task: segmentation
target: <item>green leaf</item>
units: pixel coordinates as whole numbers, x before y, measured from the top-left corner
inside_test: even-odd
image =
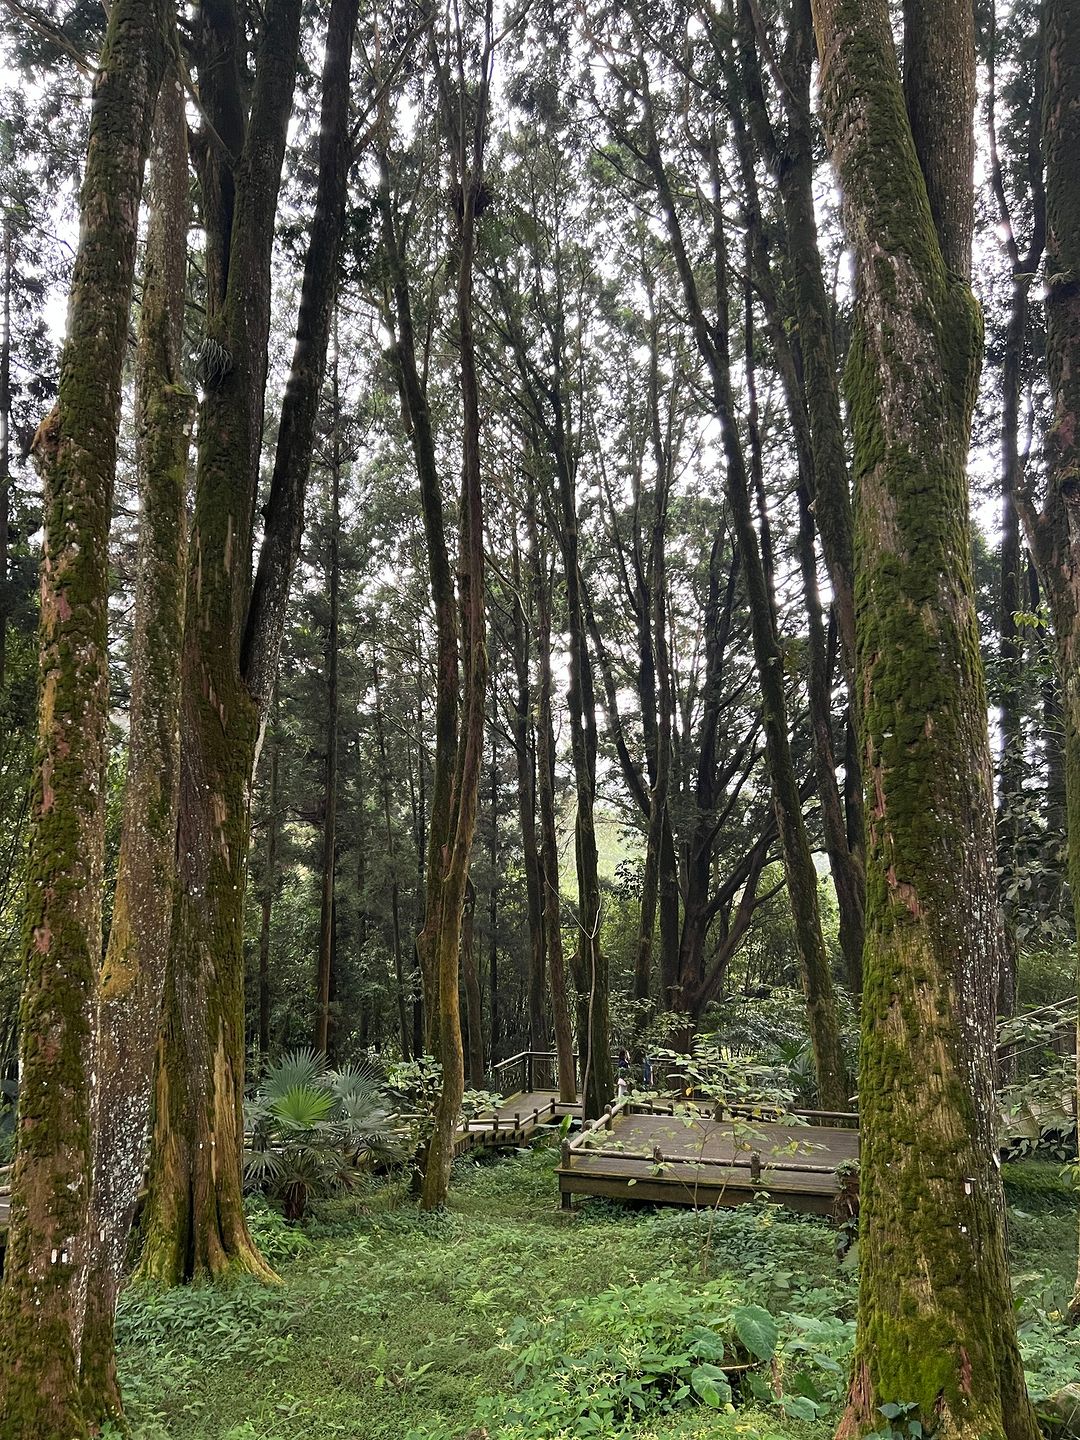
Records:
[[[755,1358],[762,1361],[770,1360],[775,1353],[779,1336],[777,1323],[770,1313],[760,1306],[744,1305],[732,1310],[731,1321],[738,1339]]]
[[[786,1395],[781,1398],[780,1404],[786,1415],[792,1418],[814,1420],[818,1417],[820,1407],[810,1398],[799,1395]]]
[[[690,1377],[692,1388],[710,1408],[718,1409],[731,1401],[732,1391],[724,1372],[714,1365],[704,1363],[693,1370]]]

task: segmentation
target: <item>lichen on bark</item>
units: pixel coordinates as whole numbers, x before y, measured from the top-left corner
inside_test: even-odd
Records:
[[[88,1261],[96,986],[101,945],[107,684],[108,539],[120,413],[120,389],[134,272],[139,206],[153,110],[165,58],[166,5],[115,0],[96,76],[86,168],[80,197],[81,225],[71,289],[57,405],[35,437],[35,454],[45,485],[39,662],[39,726],[24,932],[25,975],[20,1017],[20,1093],[11,1220],[0,1309],[0,1435],[6,1440],[75,1440],[88,1432],[80,1389]]]
[[[973,596],[965,464],[981,350],[981,323],[968,278],[971,210],[970,111],[920,122],[945,76],[961,75],[960,98],[973,94],[974,48],[970,9],[950,0],[911,5],[906,12],[909,63],[929,72],[908,78],[906,104],[885,0],[815,0],[822,106],[856,264],[858,319],[846,373],[856,484],[856,676],[867,813],[867,900],[860,1072],[861,1214],[859,1325],[849,1404],[838,1433],[845,1440],[877,1429],[883,1402],[906,1403],[927,1434],[958,1440],[1034,1440],[1038,1430],[1024,1387],[1012,1316],[991,1083],[994,1003],[1003,936],[996,891],[993,803],[985,698]]]

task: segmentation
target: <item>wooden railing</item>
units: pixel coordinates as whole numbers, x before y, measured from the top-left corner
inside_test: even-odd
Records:
[[[564,1138],[561,1145],[560,1167],[568,1171],[576,1159],[584,1163],[591,1159],[647,1160],[655,1166],[710,1167],[725,1169],[748,1169],[754,1184],[760,1180],[763,1171],[810,1174],[836,1174],[836,1163],[823,1165],[783,1155],[769,1155],[763,1160],[760,1150],[748,1147],[744,1153],[726,1157],[712,1157],[701,1154],[665,1154],[657,1143],[651,1150],[634,1150],[622,1145],[617,1148],[597,1142],[601,1134],[612,1130],[614,1121],[620,1113],[675,1114],[676,1105],[645,1105],[625,1097],[606,1107],[600,1116],[582,1129],[574,1139]],[[857,1123],[858,1116],[850,1112],[804,1111],[791,1113],[831,1120],[841,1119]],[[731,1106],[727,1112],[751,1111],[753,1107]]]
[[[559,1065],[557,1052],[525,1050],[493,1065],[492,1070],[493,1088],[500,1094],[509,1095],[519,1091],[530,1092],[536,1090],[559,1090]],[[576,1052],[573,1057],[574,1069],[574,1086],[576,1091],[578,1078],[578,1056]]]
[[[520,1091],[529,1092],[535,1090],[559,1090],[559,1067],[557,1051],[548,1051],[525,1050],[494,1064],[491,1071],[492,1087],[500,1094],[507,1095]],[[580,1058],[576,1050],[573,1055],[575,1092],[580,1088]],[[617,1065],[619,1052],[611,1051],[612,1065]]]

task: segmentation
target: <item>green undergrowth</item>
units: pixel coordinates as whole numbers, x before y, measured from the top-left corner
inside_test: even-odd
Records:
[[[121,1371],[133,1440],[483,1440],[568,1440],[599,1435],[659,1440],[822,1440],[834,1433],[853,1336],[856,1289],[854,1255],[837,1261],[833,1228],[763,1204],[703,1213],[587,1202],[568,1217],[558,1212],[553,1150],[541,1149],[495,1162],[458,1165],[449,1213],[426,1217],[393,1183],[318,1206],[303,1229],[291,1228],[262,1206],[253,1213],[253,1230],[285,1283],[272,1291],[250,1284],[125,1297],[120,1314]],[[1059,1322],[1072,1285],[1076,1249],[1074,1200],[1057,1167],[1027,1163],[1007,1173],[1021,1336],[1033,1390],[1037,1397],[1080,1375],[1080,1344]]]

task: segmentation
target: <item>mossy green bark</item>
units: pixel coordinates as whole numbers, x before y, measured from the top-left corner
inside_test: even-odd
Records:
[[[217,185],[206,204],[208,270],[223,272],[224,294],[208,294],[207,334],[226,352],[229,363],[208,380],[199,409],[195,503],[189,555],[182,673],[181,764],[177,835],[177,882],[158,1066],[151,1185],[144,1220],[141,1277],[162,1284],[247,1273],[269,1282],[276,1278],[250,1239],[243,1208],[242,1162],[244,1057],[243,910],[249,836],[249,797],[261,717],[241,671],[241,645],[249,606],[256,495],[262,439],[270,308],[270,263],[278,194],[299,49],[301,0],[269,0],[260,33],[251,103],[242,149],[227,175],[202,172],[203,188]],[[236,104],[235,77],[227,65],[205,74],[204,103],[212,115],[227,115]],[[220,20],[235,7],[225,5],[214,10]]]
[[[855,442],[856,520],[856,676],[868,823],[866,937],[859,1092],[862,1136],[859,1324],[849,1405],[838,1434],[846,1439],[878,1429],[881,1403],[907,1403],[926,1434],[958,1440],[1035,1440],[1038,1431],[1026,1393],[1015,1337],[996,1152],[992,1068],[994,1002],[1003,938],[996,889],[993,802],[984,689],[973,595],[965,466],[981,345],[980,316],[968,284],[965,239],[971,223],[952,209],[971,204],[970,166],[958,177],[942,173],[950,163],[963,171],[969,148],[963,135],[942,136],[937,121],[912,135],[885,0],[815,0],[823,108],[856,262],[858,321],[845,377]],[[970,12],[944,1],[910,8],[907,23],[930,28],[907,44],[914,63],[933,67],[940,51],[948,51],[933,75],[907,78],[909,93],[933,94],[947,75],[975,68]]]
[[[39,727],[24,931],[25,977],[20,1016],[20,1092],[11,1221],[0,1305],[0,1436],[7,1440],[75,1440],[88,1432],[80,1388],[88,1264],[96,991],[101,944],[107,706],[108,539],[121,401],[120,390],[135,261],[139,204],[155,100],[165,59],[166,6],[115,0],[96,77],[87,162],[80,199],[81,227],[71,290],[57,405],[35,436],[35,453],[45,484],[39,666]]]
[[[122,1417],[113,1339],[116,1303],[132,1218],[146,1158],[155,1042],[167,958],[175,872],[175,833],[179,778],[179,690],[187,529],[188,447],[194,400],[180,378],[186,286],[189,185],[183,91],[176,61],[178,37],[170,36],[171,61],[159,91],[151,159],[150,208],[136,366],[136,463],[140,500],[139,556],[136,584],[128,760],[116,895],[99,990],[92,1224],[96,1237],[89,1271],[81,1373],[85,1414],[92,1424]]]

